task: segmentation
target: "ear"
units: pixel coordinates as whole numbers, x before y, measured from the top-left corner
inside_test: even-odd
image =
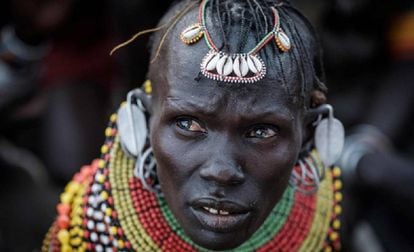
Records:
[[[321,114],[315,109],[310,109],[305,112],[302,126],[303,128],[303,134],[302,147],[302,151],[305,151],[310,150],[311,146],[312,147],[314,136],[315,131],[315,127],[314,122],[318,121],[318,116]]]

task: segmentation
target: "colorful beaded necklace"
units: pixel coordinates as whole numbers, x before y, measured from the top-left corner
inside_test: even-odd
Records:
[[[187,237],[168,207],[164,199],[144,189],[141,183],[133,174],[135,160],[126,155],[120,145],[116,125],[116,114],[111,116],[109,127],[105,131],[107,139],[101,149],[102,155],[100,159],[95,161],[89,166],[85,166],[81,170],[66,187],[64,192],[61,196],[61,202],[57,207],[58,216],[54,224],[50,229],[43,244],[42,251],[103,251],[107,252],[118,251],[209,251],[195,244]],[[336,167],[329,170],[317,193],[312,195],[305,195],[288,187],[279,203],[275,207],[265,222],[251,238],[233,251],[337,251],[341,248],[339,234],[340,222],[338,218],[342,210],[339,203],[342,201],[340,173],[340,169]],[[310,154],[314,158],[318,159],[318,155],[315,151]]]

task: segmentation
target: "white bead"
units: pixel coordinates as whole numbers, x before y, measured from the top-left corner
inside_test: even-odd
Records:
[[[102,190],[102,186],[96,183],[94,183],[91,188],[91,190],[93,193],[97,193],[101,191]]]
[[[96,220],[102,220],[104,218],[104,214],[100,211],[95,211],[93,215],[93,218]]]
[[[95,247],[95,251],[98,252],[103,252],[104,250],[103,246],[101,244],[97,244]]]
[[[90,217],[92,216],[94,212],[93,208],[89,207],[87,210],[86,214],[89,218]]]
[[[104,245],[108,245],[110,241],[108,236],[104,235],[102,235],[100,236],[100,240]]]
[[[96,227],[97,231],[102,232],[103,232],[107,229],[104,227],[106,227],[104,223],[100,222],[101,223],[97,223]]]
[[[91,220],[90,219],[87,223],[87,228],[90,230],[94,230],[95,226],[95,223]]]
[[[90,235],[90,238],[92,242],[97,242],[98,240],[98,236],[96,232],[92,232]]]

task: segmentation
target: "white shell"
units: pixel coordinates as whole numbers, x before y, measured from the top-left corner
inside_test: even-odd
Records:
[[[196,38],[200,33],[202,29],[201,26],[198,25],[194,25],[187,28],[182,32],[182,36],[187,40],[192,40]]]
[[[224,56],[220,58],[220,59],[217,63],[216,69],[218,74],[222,76],[226,76],[230,75],[233,71],[233,61],[230,56],[225,55]]]
[[[251,71],[256,74],[256,73],[260,72],[263,68],[263,64],[262,63],[258,58],[253,55],[249,55],[247,58],[248,68],[249,66],[250,71]]]
[[[253,61],[250,56],[248,57],[247,58],[247,63],[249,68],[251,72],[255,73],[259,72],[258,71]]]
[[[277,35],[277,40],[283,48],[280,48],[281,50],[286,51],[290,49],[291,47],[291,43],[289,38],[283,31],[279,31]]]
[[[248,74],[249,70],[246,59],[242,56],[238,55],[240,56],[237,56],[234,62],[233,69],[234,69],[234,73],[239,77],[244,77]]]
[[[320,157],[322,161],[327,167],[331,166],[340,158],[344,144],[345,133],[344,128],[341,122],[334,118],[321,120],[315,131],[315,146],[319,153]]]
[[[251,55],[250,57],[252,58],[255,64],[257,69],[259,72],[262,71],[263,67],[263,65],[261,61],[255,56]]]
[[[118,111],[117,123],[118,125],[119,135],[122,146],[129,154],[136,157],[140,153],[141,153],[146,141],[147,134],[148,132],[146,124],[146,118],[144,113],[137,105],[133,104],[129,104],[121,107]],[[131,110],[132,119],[128,110],[128,106]],[[135,141],[133,140],[135,136]]]
[[[218,61],[219,61],[221,56],[218,54],[211,54],[214,56],[207,60],[206,61],[206,70],[209,71],[215,70],[217,66]]]

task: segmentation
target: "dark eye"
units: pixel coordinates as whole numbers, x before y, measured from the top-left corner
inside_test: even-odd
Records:
[[[208,131],[203,127],[201,126],[199,122],[198,123],[195,119],[189,118],[178,118],[176,122],[176,125],[180,128],[184,130],[194,132],[205,133]]]
[[[253,129],[248,132],[247,131],[246,137],[251,138],[267,139],[273,137],[277,135],[277,131],[275,128],[267,126],[257,126],[259,127],[254,127]]]

